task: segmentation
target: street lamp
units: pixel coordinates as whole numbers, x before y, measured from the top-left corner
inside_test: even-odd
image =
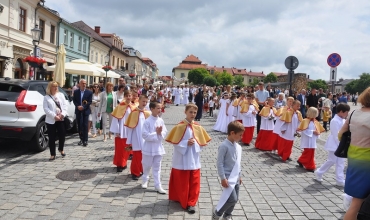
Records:
[[[37,24],[36,23],[35,28],[31,29],[31,33],[33,41],[32,42],[34,46],[34,50],[33,54],[36,59],[37,55],[37,47],[40,41],[41,34],[41,30],[39,29]],[[30,76],[30,78],[34,76],[36,73],[36,69],[34,66],[34,72],[32,76]]]
[[[110,57],[108,53],[104,58],[105,60],[106,67],[110,66],[109,65]],[[104,80],[106,86],[107,80],[107,73],[109,70],[109,68],[106,68],[104,69],[106,73],[105,82]]]

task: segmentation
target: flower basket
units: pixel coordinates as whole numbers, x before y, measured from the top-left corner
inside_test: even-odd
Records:
[[[130,73],[129,76],[130,77],[132,78],[136,76],[134,73]]]
[[[141,79],[143,80],[144,82],[148,79],[144,77],[144,78]]]
[[[106,71],[108,71],[112,69],[112,67],[110,66],[103,66],[102,69]]]
[[[28,63],[31,67],[40,67],[41,64],[46,63],[46,62],[47,61],[42,58],[30,56],[28,56],[24,58],[23,61]]]

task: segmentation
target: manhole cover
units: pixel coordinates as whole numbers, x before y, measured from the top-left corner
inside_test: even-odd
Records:
[[[64,181],[78,181],[85,180],[93,178],[97,175],[97,173],[91,170],[66,170],[68,171],[63,171],[57,174],[57,178]]]

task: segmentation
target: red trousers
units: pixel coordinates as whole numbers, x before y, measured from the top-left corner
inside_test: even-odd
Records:
[[[132,151],[133,155],[133,157],[131,163],[130,170],[132,175],[139,176],[143,173],[142,160],[142,152],[140,151]]]
[[[299,162],[306,168],[304,169],[310,170],[314,170],[316,168],[315,163],[314,157],[315,151],[315,149],[313,148],[304,148],[304,151],[303,151],[301,156],[299,157],[298,162]]]
[[[286,160],[291,157],[290,156],[292,151],[293,143],[294,141],[287,140],[281,137],[279,137],[278,144],[278,155],[281,156],[283,161],[287,161]]]
[[[195,206],[198,200],[200,192],[200,169],[196,170],[180,170],[172,168],[170,176],[169,185],[169,200],[176,201],[180,203],[182,208],[186,209],[189,206]]]
[[[117,166],[118,167],[123,167],[127,166],[127,162],[130,152],[125,150],[127,138],[123,138],[115,137],[115,151],[113,160],[113,164]]]
[[[252,127],[245,127],[245,130],[243,134],[242,141],[242,142],[246,144],[250,144],[250,143],[252,140],[254,132],[254,126]]]
[[[272,150],[278,150],[278,142],[279,138],[280,138],[278,134],[274,133],[272,133],[270,140],[270,142],[272,146]]]
[[[266,151],[272,151],[273,149],[274,143],[271,137],[273,136],[273,131],[271,130],[263,130],[261,129],[257,136],[256,142],[255,143],[255,147],[258,149]]]

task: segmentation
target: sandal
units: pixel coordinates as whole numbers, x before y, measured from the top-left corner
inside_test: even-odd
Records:
[[[56,156],[51,156],[49,159],[49,161],[52,161],[56,159]]]
[[[62,157],[65,157],[67,155],[63,152],[65,151],[59,151]]]
[[[98,136],[95,134],[91,136],[93,137],[91,138],[94,138]]]

